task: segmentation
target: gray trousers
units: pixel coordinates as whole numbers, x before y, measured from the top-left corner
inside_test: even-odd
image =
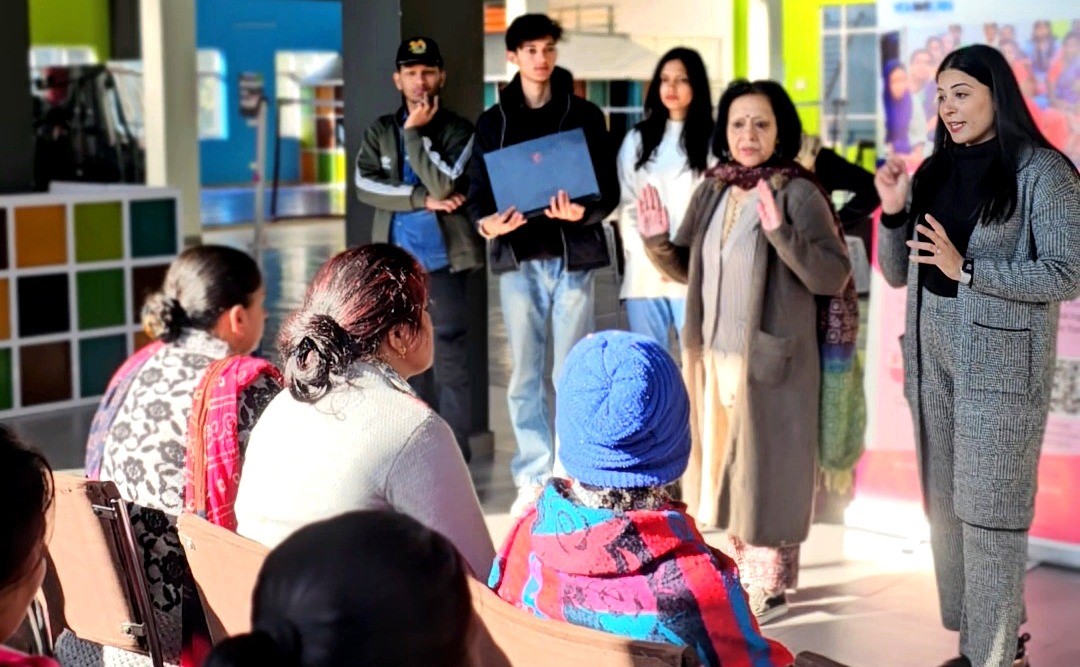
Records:
[[[994,529],[963,523],[954,510],[954,377],[961,369],[956,369],[956,354],[950,341],[960,323],[955,299],[939,297],[923,289],[919,321],[920,377],[919,397],[922,407],[922,446],[924,450],[925,477],[932,546],[942,619],[946,628],[960,632],[960,651],[976,667],[1011,667],[1015,656],[1019,626],[1025,619],[1023,590],[1026,567],[1028,535],[1026,531]]]

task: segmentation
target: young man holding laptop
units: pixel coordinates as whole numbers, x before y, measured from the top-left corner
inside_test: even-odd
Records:
[[[594,329],[593,296],[593,270],[610,264],[602,222],[618,203],[619,191],[613,150],[601,110],[574,93],[571,73],[555,66],[562,28],[544,14],[527,14],[515,19],[506,32],[507,59],[519,67],[519,72],[501,93],[499,103],[482,114],[478,121],[467,208],[481,235],[490,240],[491,268],[499,276],[501,306],[510,346],[512,368],[508,391],[509,411],[518,449],[510,468],[519,493],[511,512],[518,515],[552,474],[555,450],[543,375],[550,322],[553,340],[553,377],[558,377],[564,358],[574,344]],[[517,151],[507,149],[529,141]]]
[[[356,162],[356,184],[358,199],[376,208],[372,240],[395,243],[415,255],[430,275],[430,313],[435,331],[435,368],[412,381],[418,392],[450,425],[467,461],[470,457],[469,440],[471,414],[468,380],[467,328],[469,307],[466,296],[468,273],[484,266],[484,244],[462,207],[468,189],[466,172],[474,143],[474,126],[441,106],[439,94],[445,81],[444,63],[437,44],[429,38],[417,36],[404,40],[398,49],[393,80],[404,101],[398,111],[381,117],[366,131]]]

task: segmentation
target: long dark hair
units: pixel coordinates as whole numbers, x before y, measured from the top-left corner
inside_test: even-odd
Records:
[[[286,320],[279,336],[278,346],[284,365],[285,383],[295,399],[308,402],[315,401],[329,390],[333,375],[340,375],[354,360],[372,360],[386,336],[397,326],[405,324],[413,333],[420,329],[428,292],[425,271],[413,256],[397,246],[381,243],[351,248],[331,258],[320,267],[308,289],[303,306]]]
[[[687,156],[687,161],[694,173],[703,173],[708,165],[709,139],[714,127],[710,87],[705,65],[698,51],[683,47],[676,47],[664,54],[656,66],[644,103],[645,118],[635,126],[641,135],[641,144],[634,169],[640,170],[651,160],[662,139],[669,114],[661,99],[660,86],[662,68],[670,61],[679,60],[686,69],[692,91],[692,95],[681,137],[681,144]]]
[[[936,78],[948,70],[956,70],[971,76],[990,89],[994,112],[995,141],[997,148],[982,184],[982,200],[976,211],[977,219],[993,224],[1006,221],[1016,210],[1018,196],[1016,175],[1021,165],[1021,160],[1032,148],[1044,148],[1060,153],[1045,137],[1038,128],[1026,105],[1013,71],[1002,53],[993,47],[978,44],[957,49],[946,56],[938,70]],[[937,121],[933,153],[917,170],[913,180],[913,210],[919,213],[926,212],[938,188],[943,184],[954,167],[956,147],[939,113]],[[1075,173],[1076,166],[1062,154]]]
[[[0,515],[0,541],[6,546],[0,553],[0,590],[22,581],[39,562],[47,529],[47,513],[54,500],[54,488],[51,468],[42,455],[25,447],[14,431],[0,423],[0,505],[5,509]],[[0,628],[0,643],[5,639]]]
[[[249,306],[255,293],[262,284],[261,272],[253,259],[244,252],[225,246],[203,245],[190,248],[181,253],[168,269],[161,290],[147,298],[142,309],[142,321],[145,329],[155,337],[167,343],[179,338],[184,327],[210,332],[222,313],[236,305]]]
[[[253,597],[252,632],[229,639],[215,646],[204,667],[327,667],[341,665],[422,665],[426,667],[463,667],[467,664],[472,622],[472,606],[465,562],[447,538],[403,514],[385,510],[351,512],[309,525],[292,534],[269,554],[259,573]]]
[[[776,151],[768,163],[772,164],[782,161],[793,161],[798,155],[802,141],[802,125],[794,104],[782,85],[774,81],[766,80],[749,81],[745,79],[738,79],[729,84],[721,96],[718,106],[716,123],[713,139],[713,153],[723,161],[729,161],[730,157],[726,129],[731,105],[737,99],[746,95],[763,95],[768,99],[777,122],[778,144]]]

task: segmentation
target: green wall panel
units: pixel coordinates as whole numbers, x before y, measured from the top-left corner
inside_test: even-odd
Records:
[[[175,200],[165,200],[133,201],[130,206],[130,235],[132,256],[136,258],[177,254],[177,221]]]
[[[75,205],[75,233],[76,261],[81,262],[120,260],[123,255],[122,206],[120,202],[105,202]]]
[[[13,406],[12,357],[12,353],[10,349],[0,349],[0,410],[9,409]]]
[[[127,349],[126,336],[122,334],[117,336],[85,339],[79,341],[80,363],[80,397],[89,397],[103,394],[112,375],[115,371],[127,357]]]
[[[79,329],[91,329],[112,326],[124,326],[125,305],[124,296],[124,278],[122,269],[112,269],[110,270],[78,272],[76,279]]]
[[[29,0],[30,32],[30,41],[32,46],[89,46],[95,49],[99,62],[103,62],[111,56],[109,22],[109,0]]]

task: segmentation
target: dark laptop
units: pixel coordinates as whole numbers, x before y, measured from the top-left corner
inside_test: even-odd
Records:
[[[566,191],[573,202],[582,203],[599,199],[600,193],[583,130],[579,128],[512,145],[483,155],[497,209],[501,212],[512,206],[527,217],[540,212],[549,207],[551,198],[561,189]]]

